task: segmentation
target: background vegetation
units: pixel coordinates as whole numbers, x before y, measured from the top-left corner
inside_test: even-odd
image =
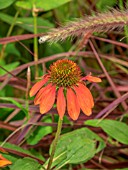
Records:
[[[49,149],[53,140],[55,135],[58,116],[56,106],[48,113],[42,116],[39,112],[38,106],[33,106],[33,98],[29,98],[29,90],[35,81],[40,79],[43,74],[45,74],[50,64],[59,59],[66,57],[73,60],[78,63],[84,75],[91,73],[102,78],[102,83],[98,84],[93,83],[87,85],[90,89],[94,97],[95,103],[92,116],[88,117],[82,113],[77,121],[73,121],[65,114],[62,133],[55,155],[55,159],[53,163],[54,169],[124,169],[128,169],[128,94],[128,44],[128,32],[127,25],[115,28],[113,23],[114,29],[108,32],[104,31],[99,33],[97,31],[93,32],[90,30],[89,34],[85,34],[71,38],[69,34],[67,39],[53,43],[45,42],[42,44],[38,44],[38,35],[44,35],[53,28],[57,28],[77,18],[82,18],[85,16],[96,16],[97,12],[106,13],[106,18],[100,18],[107,20],[107,11],[113,11],[117,9],[121,11],[125,11],[128,17],[127,7],[128,1],[118,0],[56,0],[24,0],[20,1],[16,0],[0,0],[0,78],[0,139],[1,145],[0,150],[4,149],[9,153],[0,153],[6,158],[12,161],[12,165],[4,168],[6,170],[32,170],[46,169],[47,161],[49,157]]]

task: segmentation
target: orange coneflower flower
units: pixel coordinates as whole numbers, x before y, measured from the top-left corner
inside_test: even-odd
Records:
[[[55,62],[50,67],[50,69],[47,74],[43,76],[42,80],[38,82],[32,87],[30,91],[30,95],[31,97],[35,95],[36,93],[36,96],[34,100],[34,104],[36,105],[40,104],[40,113],[44,114],[45,113],[49,111],[52,107],[55,101],[56,95],[57,97],[57,110],[59,115],[62,120],[66,109],[66,102],[67,104],[67,110],[69,115],[73,120],[77,120],[80,113],[80,108],[87,116],[91,115],[94,104],[92,95],[88,88],[86,86],[84,80],[87,80],[91,82],[101,82],[101,79],[90,75],[88,75],[84,77],[81,76],[81,72],[80,69],[76,63],[70,60],[66,59],[62,59]]]

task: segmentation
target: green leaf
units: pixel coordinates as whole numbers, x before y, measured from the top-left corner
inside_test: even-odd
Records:
[[[25,1],[17,1],[16,4],[17,7],[29,10],[32,9],[32,3],[27,0]]]
[[[7,159],[12,162],[12,164],[16,162],[18,158],[16,158],[16,156],[12,154],[7,153],[9,154],[2,153],[2,156],[6,158]],[[0,168],[0,170],[1,170],[1,169]]]
[[[28,31],[32,32],[33,34],[34,30],[33,32],[34,28],[33,23],[33,18],[32,17],[28,17],[26,18],[17,18],[17,20],[16,25],[17,25],[23,28]],[[48,31],[48,29],[52,28],[53,27],[55,26],[47,20],[43,19],[39,17],[37,19],[37,32],[40,33]]]
[[[95,154],[95,143],[94,141],[87,138],[88,139],[84,139],[80,137],[77,137],[76,140],[75,140],[71,142],[67,145],[67,160],[71,163],[77,164],[78,163],[84,162],[92,158]],[[85,151],[85,152],[83,151],[84,149]]]
[[[45,11],[53,9],[65,4],[66,3],[72,1],[70,0],[58,0],[60,1],[56,0],[46,0],[48,1],[44,0],[39,1],[41,0],[37,0],[36,3],[36,7],[38,8],[43,7],[41,8]]]
[[[0,10],[8,7],[13,3],[14,3],[15,0],[0,0]]]
[[[35,156],[35,154],[38,159],[39,157],[39,159],[44,161],[44,159],[40,153],[35,151],[34,150],[34,155],[33,152],[22,148],[16,145],[8,143],[5,143],[3,147],[6,148],[21,152],[21,153],[26,154],[31,156]],[[4,154],[4,156],[8,159],[13,162],[15,162],[16,159],[15,159],[13,155],[12,158],[10,154]],[[1,142],[0,142],[1,145],[3,143]]]
[[[58,43],[54,43],[50,45],[50,49],[49,47],[46,43],[46,46],[44,54],[45,56],[49,56],[55,54],[64,52],[63,46],[60,44]]]
[[[38,143],[43,137],[51,133],[52,133],[52,127],[50,126],[42,126],[44,127],[40,126],[42,127],[37,127],[37,128],[32,135],[28,140],[28,142],[30,145],[34,145]],[[52,122],[50,118],[48,118],[43,122],[51,123]]]
[[[84,163],[91,159],[96,153],[102,150],[105,146],[105,144],[101,138],[93,132],[87,128],[80,128],[82,129],[75,130],[71,132],[65,134],[61,136],[59,141],[57,145],[57,147],[54,158],[54,161],[52,165],[57,167],[53,169],[59,169],[63,166],[69,163],[74,163],[72,164],[80,163],[84,162]],[[96,140],[97,141],[99,142],[99,146],[97,148],[96,144]],[[47,166],[47,162],[45,165],[45,169]],[[50,152],[52,148],[52,146],[51,145]]]
[[[32,17],[28,17],[26,18],[17,18],[17,20],[15,24],[16,25],[24,29],[33,33],[34,31],[33,23],[33,19]],[[52,28],[54,25],[47,20],[43,19],[38,17],[37,20],[37,29],[38,33],[46,32],[48,29],[48,28]],[[14,18],[12,16],[2,13],[0,13],[0,19],[5,22],[9,24],[12,24],[14,22]]]
[[[0,60],[0,65],[7,70],[10,71],[16,68],[19,64],[19,62],[15,62],[8,64],[5,65],[5,61],[4,60]],[[8,72],[4,71],[1,67],[0,70],[0,75],[3,75],[7,73]]]
[[[36,8],[38,8],[43,11],[47,11],[58,7],[65,4],[66,3],[72,1],[70,0],[59,0],[61,1],[57,0],[46,0],[48,1],[44,0],[35,0],[37,1],[25,0],[27,1],[22,2],[24,1],[17,1],[16,4],[18,7],[26,9],[32,9],[34,4]]]
[[[117,0],[110,0],[112,1],[104,0],[99,0],[98,2],[97,0],[96,7],[101,11],[103,11],[108,9],[108,7],[113,7],[117,2]]]
[[[125,123],[114,120],[105,119],[103,120],[98,119],[96,120],[89,120],[84,123],[87,125],[89,125],[95,127],[100,127],[110,136],[114,139],[124,144],[128,144],[128,125],[125,124]]]
[[[28,118],[28,113],[27,109],[25,109],[22,105],[12,98],[8,97],[0,97],[1,101],[2,100],[10,101],[11,102],[23,111]]]
[[[28,157],[22,159],[18,159],[14,164],[10,166],[10,170],[38,170],[42,167],[41,166],[38,162],[31,158],[26,158]]]
[[[13,54],[17,56],[20,56],[20,53],[15,46],[15,44],[11,43],[12,44],[7,44],[6,47],[6,51],[4,51],[8,54]]]

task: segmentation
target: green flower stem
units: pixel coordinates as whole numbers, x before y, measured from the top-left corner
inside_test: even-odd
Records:
[[[14,19],[7,33],[6,37],[9,37],[10,36],[15,25],[16,20],[20,12],[20,10],[18,10],[15,15],[14,18]],[[6,48],[7,43],[6,45],[5,43],[2,47],[0,57],[0,59],[3,59],[4,57],[4,52]]]
[[[53,160],[56,148],[60,135],[61,131],[62,125],[63,120],[60,119],[60,116],[58,122],[57,130],[54,141],[53,142],[52,150],[49,162],[48,161],[48,165],[47,170],[50,170],[51,168],[51,167]]]
[[[34,37],[34,54],[35,68],[35,78],[39,77],[38,76],[38,63],[37,65],[38,57],[38,42],[37,37]],[[37,34],[37,12],[35,6],[33,6],[33,12],[34,26],[34,34]]]

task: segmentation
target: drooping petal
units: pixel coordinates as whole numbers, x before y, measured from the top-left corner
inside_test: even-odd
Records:
[[[4,167],[8,165],[11,165],[13,163],[7,160],[0,160],[0,167]]]
[[[92,104],[89,97],[84,93],[82,91],[80,88],[75,86],[74,89],[76,93],[77,99],[80,107],[84,114],[87,114],[85,115],[90,116],[92,112],[92,108],[91,110],[92,106]]]
[[[30,97],[34,96],[40,89],[48,80],[49,79],[47,75],[45,76],[44,77],[41,81],[40,81],[34,84],[34,85],[31,89],[29,95],[30,93]]]
[[[5,158],[0,154],[0,167],[4,167],[8,165],[11,165],[13,163]]]
[[[94,102],[93,97],[90,91],[84,84],[80,83],[79,83],[77,87],[77,90],[79,90],[79,94],[80,94],[86,97],[86,103],[88,106],[89,107],[93,108],[94,106]],[[73,87],[76,88],[76,87],[77,86]]]
[[[77,98],[75,94],[71,88],[67,88],[67,108],[69,116],[74,120],[77,120],[80,113],[80,107],[78,103]]]
[[[34,100],[34,104],[36,105],[40,104],[41,99],[44,97],[45,97],[46,94],[50,91],[52,87],[52,83],[49,84],[41,89],[40,90],[37,94]]]
[[[87,80],[91,82],[95,82],[98,83],[102,81],[100,78],[89,75],[86,76],[81,79],[83,80]]]
[[[57,94],[57,110],[59,115],[62,121],[65,111],[66,107],[66,102],[63,90],[65,88],[61,87],[60,87]]]
[[[56,90],[56,86],[54,86],[56,85],[52,86],[50,91],[48,92],[47,93],[41,100],[40,103],[40,113],[44,114],[45,113],[49,111],[52,107],[54,103],[55,99]]]

